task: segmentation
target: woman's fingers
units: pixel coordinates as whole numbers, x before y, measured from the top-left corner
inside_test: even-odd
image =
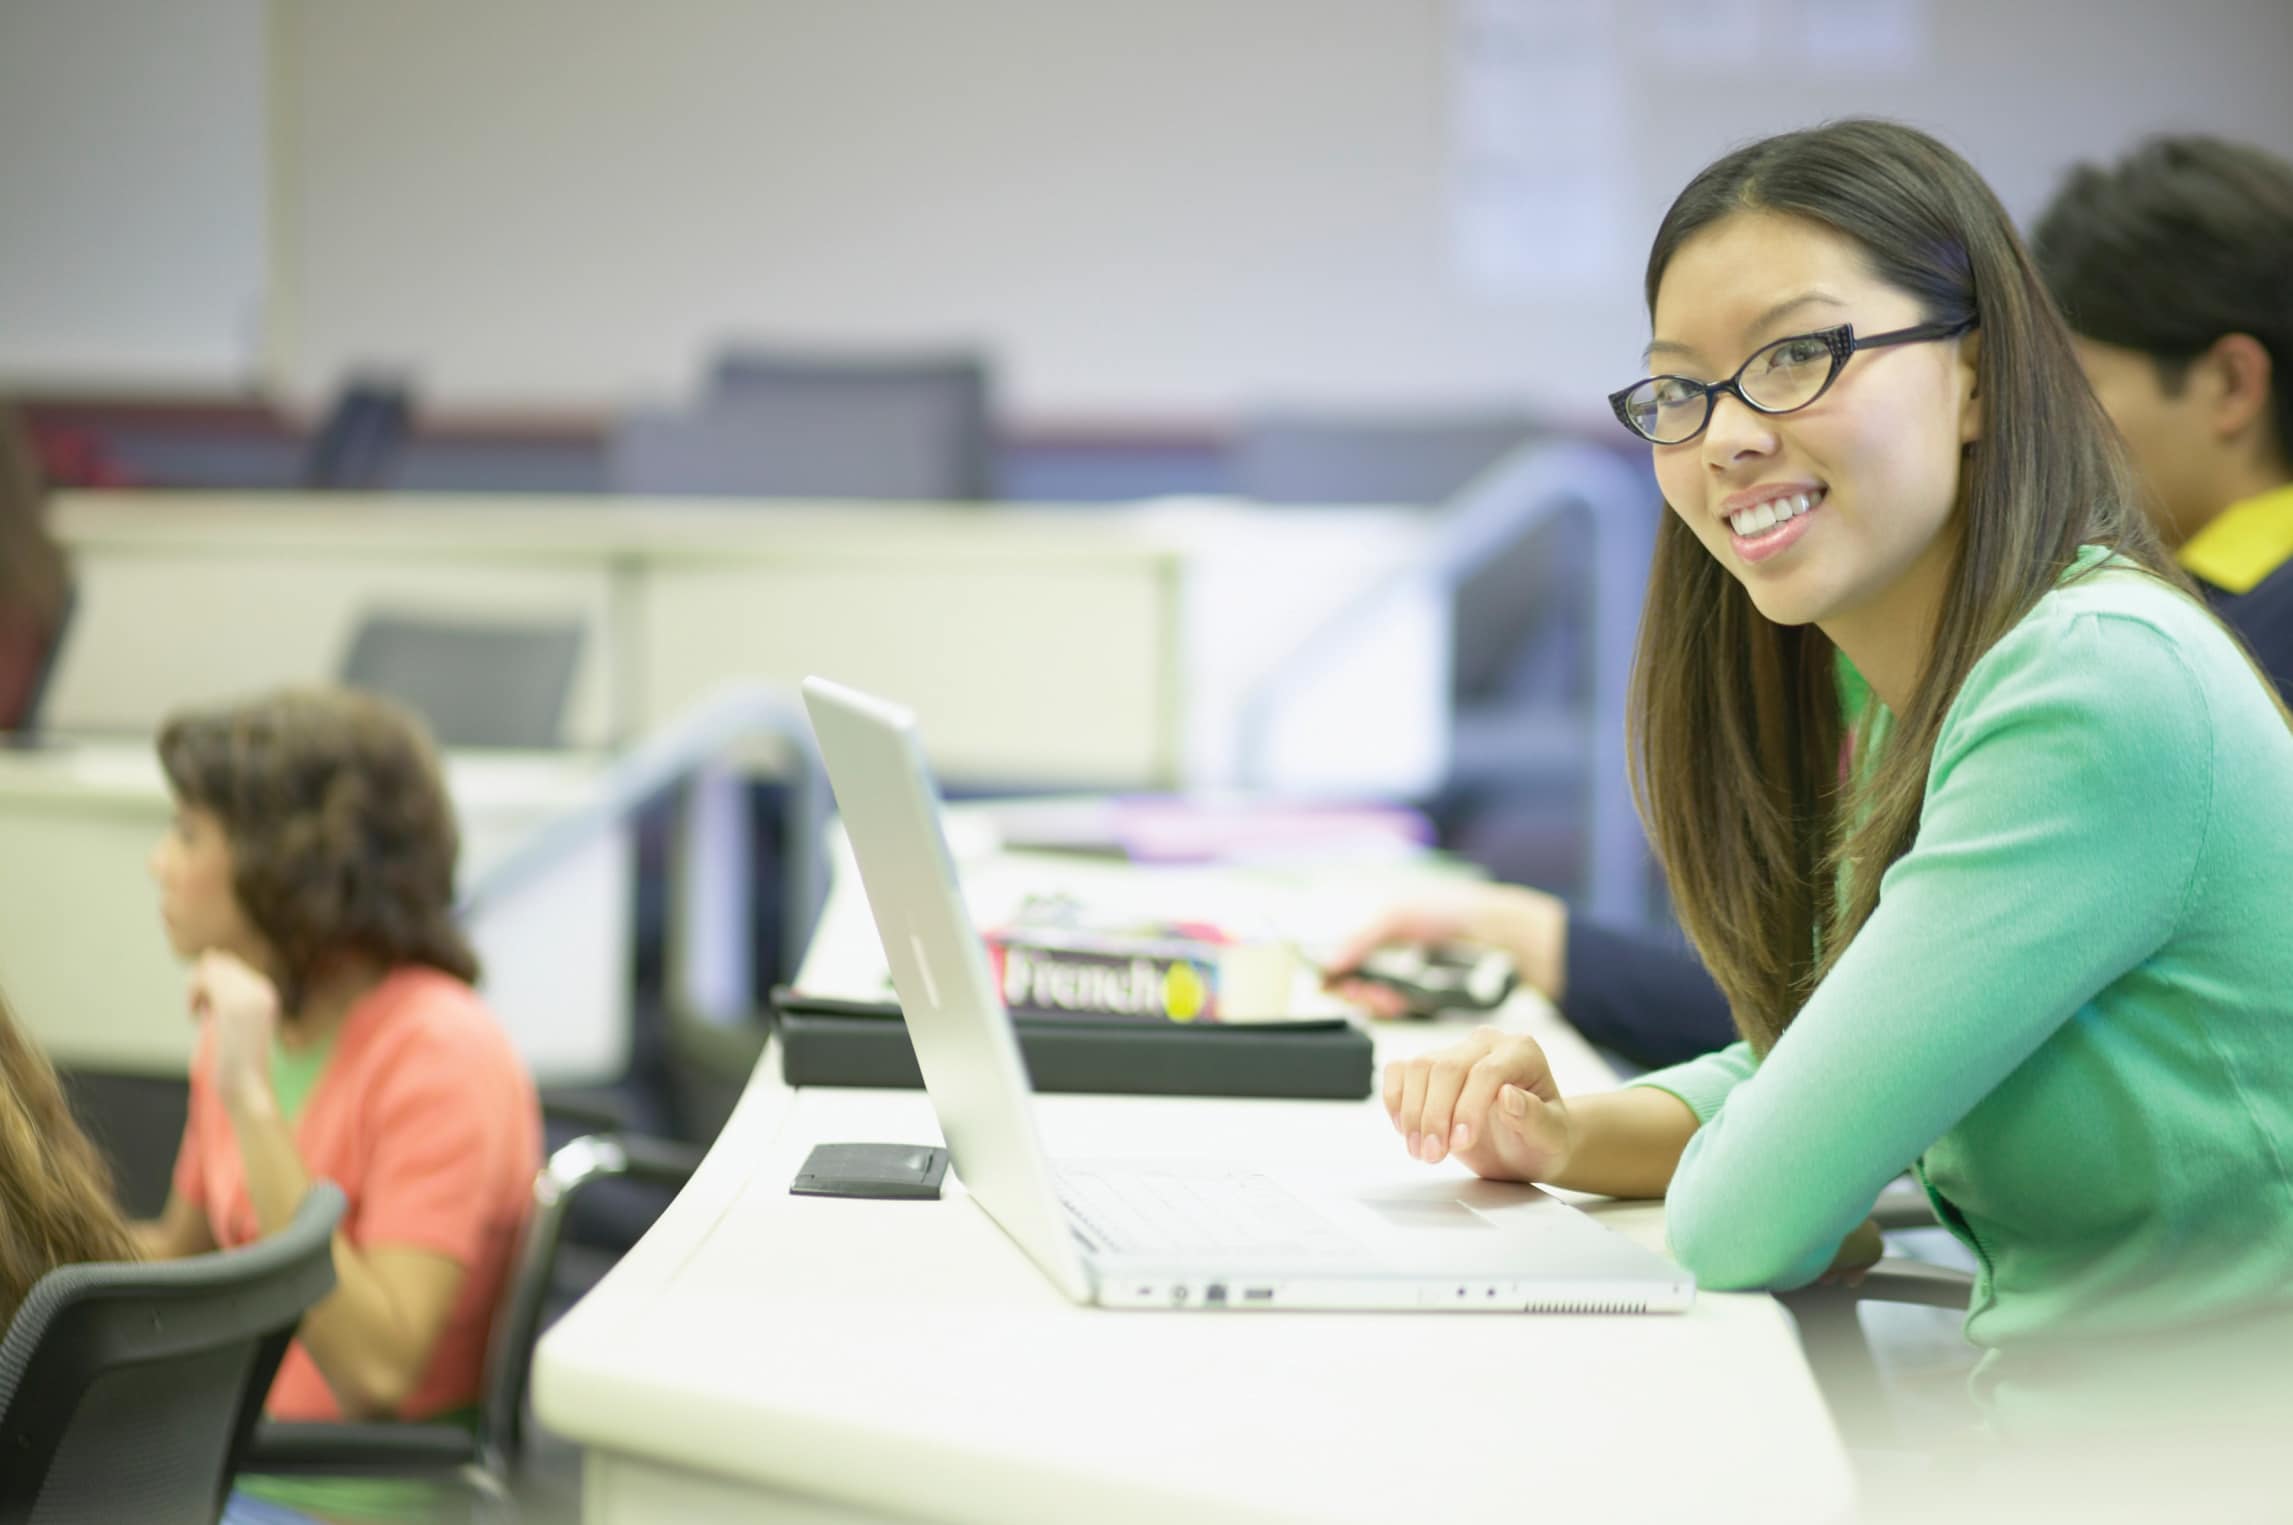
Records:
[[[1481,1052],[1454,1048],[1435,1056],[1429,1066],[1419,1122],[1420,1141],[1416,1154],[1426,1163],[1437,1163],[1447,1157],[1452,1145],[1452,1133],[1456,1124],[1455,1107],[1471,1069],[1485,1056]]]
[[[1387,1065],[1381,1097],[1411,1156],[1430,1162],[1438,1162],[1452,1152],[1455,1126],[1461,1117],[1457,1106],[1480,1065],[1510,1041],[1495,1028],[1483,1027],[1469,1039],[1434,1053]]]
[[[1413,940],[1411,931],[1419,917],[1414,907],[1396,906],[1389,908],[1355,931],[1325,963],[1325,982],[1334,982],[1358,967],[1373,950],[1386,944]]]
[[[1552,1152],[1549,1146],[1550,1120],[1544,1102],[1523,1087],[1509,1083],[1502,1087],[1492,1106],[1488,1155],[1498,1177],[1533,1181],[1541,1176],[1551,1161]]]
[[[1413,1156],[1421,1155],[1423,1105],[1429,1079],[1430,1061],[1421,1058],[1406,1062],[1403,1068],[1403,1091],[1401,1111],[1401,1127],[1408,1152]]]
[[[1390,987],[1362,980],[1347,979],[1342,977],[1327,978],[1325,986],[1341,999],[1367,1010],[1375,1017],[1390,1019],[1404,1016],[1408,1009],[1405,999]]]
[[[1494,1121],[1490,1114],[1506,1081],[1504,1055],[1501,1050],[1493,1049],[1475,1061],[1468,1073],[1453,1110],[1450,1144],[1451,1152],[1461,1155],[1473,1150],[1489,1137]]]
[[[1468,939],[1477,920],[1476,896],[1486,891],[1460,892],[1407,901],[1386,907],[1343,941],[1338,950],[1324,962],[1325,983],[1333,983],[1358,967],[1376,948],[1396,944],[1437,944]]]

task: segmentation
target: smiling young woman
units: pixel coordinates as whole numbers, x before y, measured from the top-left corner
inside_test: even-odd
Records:
[[[1534,1041],[1492,1031],[1386,1074],[1387,1109],[1416,1158],[1615,1195],[1665,1195],[1672,1253],[1708,1288],[1793,1287],[1877,1253],[1859,1228],[1881,1186],[1910,1167],[1981,1268],[1966,1333],[1985,1353],[1976,1388],[2003,1429],[2067,1418],[2152,1422],[2166,1404],[2264,1396],[2293,1418],[2293,1373],[2239,1359],[2293,1334],[2293,863],[2293,729],[2274,692],[2161,549],[2068,335],[2000,205],[1966,162],[1926,134],[1858,120],[1765,140],[1721,158],[1684,189],[1657,232],[1646,275],[1654,375],[1613,395],[1620,420],[1650,441],[1666,503],[1634,672],[1635,783],[1680,919],[1728,1000],[1742,1041],[1604,1096],[1561,1097]]]
[[[2069,338],[2001,208],[1969,166],[1937,142],[1888,123],[1848,123],[1755,145],[1713,164],[1681,193],[1656,235],[1645,286],[1659,355],[1710,365],[1800,328],[1845,322],[1870,333],[1925,324],[1965,336],[1851,357],[1829,388],[1794,410],[1765,414],[1721,396],[1698,437],[1654,447],[1657,477],[1672,512],[1660,530],[1634,685],[1643,800],[1683,920],[1755,1043],[1770,1045],[1834,959],[1877,903],[1879,877],[1910,845],[1925,801],[1927,761],[1968,671],[2068,573],[2082,546],[2096,545],[2168,584],[2185,587],[2143,516],[2114,434],[2081,374]],[[1835,653],[1843,652],[1889,716],[1890,744],[1859,749],[1869,773],[1844,820]],[[1820,506],[1788,527],[1744,537],[1727,520],[1747,502],[1784,489],[1819,492]]]

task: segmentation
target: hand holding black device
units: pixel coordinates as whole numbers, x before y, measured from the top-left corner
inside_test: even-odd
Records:
[[[1488,1012],[1503,1004],[1518,983],[1512,957],[1499,950],[1460,945],[1393,944],[1374,949],[1352,970],[1332,971],[1332,978],[1382,986],[1402,996],[1410,1016],[1431,1017],[1453,1012]]]

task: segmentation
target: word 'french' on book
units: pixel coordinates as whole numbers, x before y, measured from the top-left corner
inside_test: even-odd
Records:
[[[1183,935],[1157,935],[1023,924],[990,930],[984,937],[1006,1007],[1049,1013],[1191,1022],[1258,1023],[1292,1020],[1292,996],[1299,964],[1297,951],[1287,942],[1227,940],[1213,929],[1189,925]]]

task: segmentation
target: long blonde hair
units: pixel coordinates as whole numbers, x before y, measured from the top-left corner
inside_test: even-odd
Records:
[[[20,1030],[4,1001],[0,1001],[0,1329],[4,1329],[33,1285],[51,1269],[76,1262],[137,1259],[137,1249],[114,1196],[110,1170],[72,1117],[53,1067]]]
[[[1691,236],[1732,214],[1754,209],[1801,217],[1853,238],[1878,276],[1919,301],[1924,321],[1977,323],[1981,335],[1976,380],[1982,431],[1960,469],[1957,554],[1922,682],[1883,740],[1857,738],[1869,750],[1848,778],[1841,768],[1843,729],[1832,644],[1819,628],[1775,626],[1757,611],[1744,588],[1672,513],[1660,528],[1633,674],[1632,741],[1635,792],[1682,924],[1730,1002],[1738,1029],[1759,1053],[1771,1047],[1877,906],[1881,876],[1914,843],[1929,762],[1949,706],[1975,662],[2065,576],[2082,544],[2100,544],[2186,590],[2142,514],[2116,434],[2079,369],[2066,331],[2004,209],[1969,164],[1934,138],[1899,124],[1858,119],[1770,138],[1728,154],[1698,175],[1676,199],[1656,234],[1645,278],[1651,316],[1667,263]]]

